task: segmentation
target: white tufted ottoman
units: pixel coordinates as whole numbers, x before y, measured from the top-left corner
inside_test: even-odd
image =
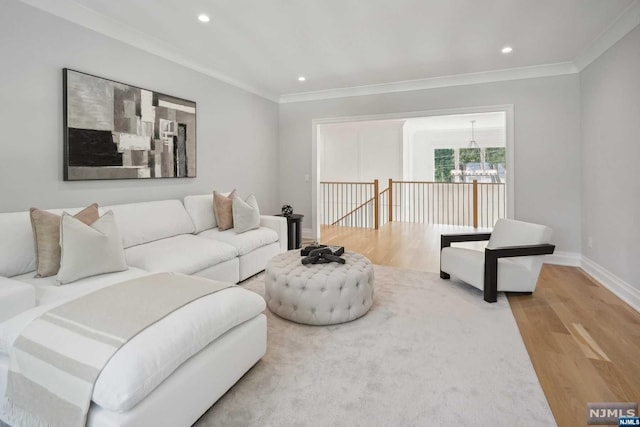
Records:
[[[312,325],[326,325],[347,322],[363,316],[370,308],[373,302],[374,284],[374,272],[370,261],[360,254],[348,252],[344,254],[345,264],[331,263],[301,265],[300,250],[280,254],[271,259],[266,266],[265,298],[269,309],[278,316],[300,323]]]

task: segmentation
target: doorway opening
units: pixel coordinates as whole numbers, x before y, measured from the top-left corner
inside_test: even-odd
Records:
[[[314,121],[313,222],[314,238],[319,239],[323,228],[334,227],[378,229],[391,222],[482,228],[491,228],[498,218],[513,217],[513,106],[495,106],[478,108],[335,119]]]

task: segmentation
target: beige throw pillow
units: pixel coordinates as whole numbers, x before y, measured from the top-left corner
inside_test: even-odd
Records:
[[[235,233],[243,233],[250,230],[260,228],[260,213],[257,201],[254,195],[252,194],[244,201],[237,195],[233,200],[233,225]]]
[[[216,191],[213,192],[214,204],[214,212],[219,229],[221,231],[233,228],[233,199],[236,195],[236,191],[235,189],[227,196],[226,196]]]
[[[30,208],[30,215],[34,240],[36,267],[36,277],[46,277],[56,275],[60,267],[60,259],[61,255],[60,242],[60,233],[61,217],[56,214],[34,208]],[[91,224],[99,218],[98,204],[93,204],[73,216],[85,224]]]
[[[91,225],[87,225],[64,212],[62,216],[60,231],[61,255],[60,267],[57,277],[58,284],[64,284],[95,275],[126,270],[127,268],[122,240],[112,211],[108,211]]]

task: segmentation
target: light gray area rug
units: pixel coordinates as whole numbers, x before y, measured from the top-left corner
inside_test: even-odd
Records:
[[[501,294],[496,304],[486,304],[478,290],[459,282],[442,280],[435,274],[379,266],[375,266],[376,287],[373,307],[365,316],[352,322],[333,326],[305,326],[279,318],[268,310],[268,349],[263,359],[257,364],[197,422],[196,426],[419,426],[463,425],[468,426],[553,426],[555,422],[531,363],[506,298]],[[246,281],[243,286],[264,295],[264,274]]]

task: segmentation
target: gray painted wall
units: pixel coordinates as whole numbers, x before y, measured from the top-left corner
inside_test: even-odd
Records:
[[[587,257],[640,290],[640,173],[640,71],[640,26],[636,28],[581,72],[582,151],[582,252]],[[590,248],[589,237],[594,244]]]
[[[235,187],[245,196],[251,192],[256,193],[262,212],[278,212],[278,105],[224,83],[18,2],[4,2],[0,19],[0,99],[2,107],[0,114],[0,212],[25,210],[33,206],[45,208],[83,206],[94,201],[104,205],[109,204],[183,197],[188,194],[206,193],[216,189],[226,192]],[[63,182],[62,70],[66,67],[195,101],[197,105],[197,179],[132,180],[89,182]]]
[[[506,104],[514,104],[515,138],[515,218],[552,226],[558,251],[580,252],[580,100],[578,75],[561,76],[386,94],[287,104],[280,105],[280,186],[281,202],[290,204],[299,212],[311,219],[311,182],[304,182],[304,175],[312,173],[312,119],[456,108]]]

